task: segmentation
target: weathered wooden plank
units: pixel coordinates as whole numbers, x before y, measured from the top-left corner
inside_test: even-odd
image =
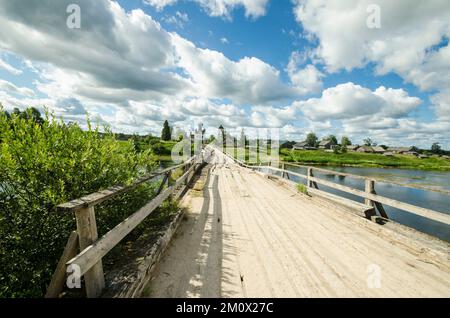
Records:
[[[162,170],[162,171],[145,176],[138,179],[132,184],[128,186],[116,186],[94,193],[88,195],[81,198],[77,199],[58,205],[57,209],[61,212],[75,212],[75,211],[99,204],[115,196],[131,190],[144,183],[158,176],[162,175],[186,165],[193,161],[197,156],[192,157],[184,163],[179,165]]]
[[[403,210],[414,213],[423,217],[427,218],[450,225],[450,215],[424,208],[416,206],[389,198],[374,194],[366,193],[363,191],[355,189],[345,186],[328,181],[316,178],[317,177],[311,177],[311,180],[329,187],[349,193],[378,202]]]
[[[66,279],[66,263],[71,259],[77,255],[79,248],[78,235],[76,231],[73,231],[70,235],[67,242],[62,255],[60,258],[45,295],[45,298],[57,298],[63,290]]]
[[[79,254],[68,262],[67,261],[67,266],[75,264],[79,266],[82,275],[86,273],[96,264],[116,245],[138,225],[164,201],[174,190],[176,186],[171,186],[165,190],[146,205],[108,232],[100,239],[94,243],[89,245]]]
[[[80,250],[82,250],[89,246],[98,239],[98,236],[96,222],[94,207],[90,205],[90,207],[75,211]],[[86,296],[89,298],[95,298],[100,296],[105,284],[104,280],[103,269],[101,259],[91,266],[89,270],[85,274],[85,280]]]
[[[398,182],[393,181],[385,179],[370,177],[377,182],[383,182],[381,183],[391,184],[407,188],[416,189],[441,193],[445,194],[450,195],[450,190],[432,188],[420,185],[405,184]],[[368,177],[358,175],[331,170],[317,167],[313,167],[313,169],[327,174],[360,179],[364,180]],[[282,162],[288,165],[306,169],[311,166],[300,165],[287,162]]]
[[[356,212],[359,215],[368,219],[369,219],[376,214],[373,206],[372,206],[357,202],[353,200],[347,199],[340,196],[329,193],[318,189],[310,188],[308,190],[308,194],[312,194],[313,196],[317,196],[323,199],[330,201],[351,210]]]
[[[287,170],[284,171],[287,175],[289,179],[289,175],[297,176],[298,177],[303,179],[307,179],[307,176],[294,172]],[[264,167],[262,168],[267,168],[271,170],[282,172],[283,172],[283,170],[278,168],[272,167]]]

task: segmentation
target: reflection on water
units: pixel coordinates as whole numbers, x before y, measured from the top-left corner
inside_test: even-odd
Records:
[[[325,169],[331,170],[390,181],[413,185],[421,185],[443,190],[450,190],[450,172],[436,172],[412,170],[370,168],[342,167],[332,167],[326,166]],[[450,214],[450,195],[443,193],[411,188],[407,188],[387,183],[376,181],[376,188],[377,194],[411,204],[448,214]],[[450,242],[450,226],[442,223],[430,220],[414,214],[384,205],[385,210],[390,218],[395,221]],[[364,191],[364,180],[341,176],[337,176],[317,171],[314,172],[317,177]],[[319,185],[319,189],[351,199],[360,202],[364,202],[363,198],[321,185]],[[286,165],[286,169],[306,175],[306,169]],[[305,182],[304,180],[294,176],[290,176],[292,180],[298,182]]]

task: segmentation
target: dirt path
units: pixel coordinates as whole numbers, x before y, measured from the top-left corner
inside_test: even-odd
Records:
[[[217,153],[210,167],[210,173],[201,196],[190,193],[184,201],[190,210],[176,237],[158,266],[146,290],[146,296],[151,297],[433,297],[450,297],[450,277],[449,254],[431,250],[415,242],[406,241],[398,237],[391,231],[346,211],[331,209],[313,198],[297,194],[259,174],[237,166],[222,154]]]

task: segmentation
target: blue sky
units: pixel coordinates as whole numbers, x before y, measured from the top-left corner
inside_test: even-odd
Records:
[[[348,136],[356,143],[369,136],[379,143],[428,147],[434,141],[450,149],[450,78],[450,57],[448,41],[450,34],[450,4],[443,0],[432,0],[427,4],[419,1],[414,5],[405,0],[354,1],[224,0],[166,0],[72,1],[38,2],[0,0],[1,21],[4,31],[0,36],[0,100],[6,109],[31,105],[41,108],[46,107],[66,120],[85,122],[86,112],[101,123],[107,123],[117,131],[158,134],[163,120],[167,119],[179,129],[189,130],[202,121],[212,134],[221,123],[233,134],[244,128],[279,128],[284,139],[301,140],[311,130],[321,137],[331,134]],[[67,19],[66,6],[74,2],[80,6],[81,29],[71,29],[66,26]],[[374,3],[379,7],[380,28],[369,28],[366,23],[372,12],[368,12],[368,6]]]

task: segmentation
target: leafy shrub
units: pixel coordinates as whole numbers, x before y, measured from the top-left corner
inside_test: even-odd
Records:
[[[297,184],[297,189],[299,192],[304,194],[308,194],[308,192],[307,187],[303,184]]]
[[[17,116],[13,114],[9,118],[0,108],[0,297],[40,297],[44,294],[69,235],[76,227],[73,215],[56,213],[56,205],[117,184],[127,184],[137,177],[155,168],[155,158],[148,152],[136,153],[132,142],[118,142],[110,131],[102,134],[88,122],[88,130],[84,131],[76,124],[67,125],[46,114],[45,119],[38,123],[29,116]],[[154,192],[154,185],[143,185],[113,200],[116,204],[102,205],[97,210],[99,234],[103,234],[148,201]]]

